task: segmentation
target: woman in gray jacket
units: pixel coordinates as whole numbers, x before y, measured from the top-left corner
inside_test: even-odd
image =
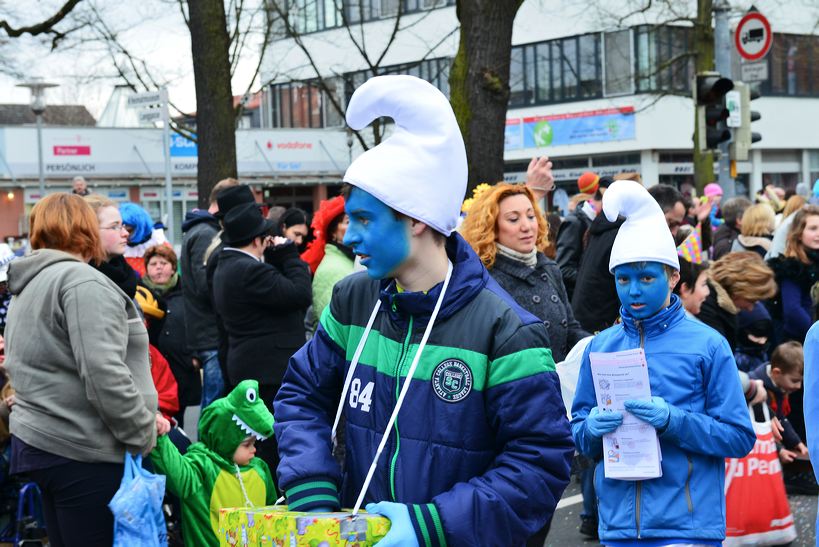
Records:
[[[559,268],[555,262],[543,254],[548,242],[548,227],[530,189],[525,186],[500,183],[485,190],[476,197],[469,209],[461,230],[463,236],[476,252],[492,276],[515,300],[520,306],[543,321],[548,333],[553,358],[555,362],[563,361],[571,348],[581,339],[589,335],[574,317]],[[527,546],[542,546],[550,528],[549,524],[527,541]]]
[[[562,361],[570,349],[581,339],[589,335],[574,317],[558,266],[553,260],[545,256],[542,251],[547,245],[548,228],[530,190],[526,186],[501,183],[485,190],[474,201],[461,228],[462,235],[476,252],[493,277],[515,300],[519,305],[543,321],[549,334],[551,351],[555,362]]]
[[[52,194],[39,201],[31,212],[31,255],[15,260],[9,270],[9,289],[13,296],[6,328],[6,366],[17,395],[10,417],[11,473],[25,473],[41,487],[48,537],[54,545],[110,545],[113,540],[113,520],[107,505],[117,490],[122,477],[125,451],[147,454],[155,444],[157,428],[166,429],[167,421],[157,415],[157,394],[150,375],[147,332],[132,300],[104,275],[87,264],[89,260],[102,258],[98,221],[92,209],[78,195]]]

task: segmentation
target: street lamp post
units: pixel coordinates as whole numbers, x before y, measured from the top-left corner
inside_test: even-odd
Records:
[[[33,79],[28,82],[17,84],[17,87],[24,87],[29,89],[31,93],[31,98],[30,105],[36,119],[38,150],[38,162],[39,184],[40,200],[45,196],[45,182],[43,164],[42,125],[42,116],[46,108],[46,103],[44,94],[45,89],[58,86],[58,84],[45,82],[40,79]]]

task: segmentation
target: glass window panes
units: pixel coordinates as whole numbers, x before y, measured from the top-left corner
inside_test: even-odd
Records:
[[[578,84],[579,78],[578,63],[577,38],[563,39],[562,56],[563,84],[563,93],[564,99],[571,99],[577,97],[578,93]]]
[[[509,106],[517,106],[525,103],[524,97],[525,87],[523,63],[524,59],[524,52],[523,48],[512,48],[511,57],[509,82],[510,90]]]
[[[551,65],[549,52],[550,50],[548,43],[543,43],[535,46],[535,61],[537,76],[537,91],[536,102],[549,102],[552,100],[551,85]]]
[[[604,34],[604,45],[603,52],[605,60],[605,95],[609,96],[633,93],[631,49],[631,31],[627,29]]]
[[[587,98],[599,96],[601,83],[599,73],[598,53],[599,41],[599,34],[588,34],[578,37],[579,51],[579,67],[580,93],[583,98]]]

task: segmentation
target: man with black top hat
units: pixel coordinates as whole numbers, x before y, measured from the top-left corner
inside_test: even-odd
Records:
[[[303,319],[305,310],[311,303],[311,278],[307,264],[300,260],[297,247],[287,239],[270,235],[274,223],[264,219],[256,203],[245,203],[232,208],[223,219],[224,230],[221,236],[225,246],[220,253],[213,280],[214,307],[221,319],[228,337],[227,384],[233,386],[246,379],[253,379],[259,382],[260,395],[272,412],[272,402],[282,381],[289,357],[305,343]],[[271,439],[258,445],[258,453],[274,471],[278,462],[275,440]]]

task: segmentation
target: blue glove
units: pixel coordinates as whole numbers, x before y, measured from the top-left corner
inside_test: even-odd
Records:
[[[365,508],[368,513],[373,513],[382,515],[390,520],[390,528],[388,534],[376,544],[376,547],[420,547],[409,515],[409,509],[407,505],[396,503],[383,501],[375,504],[370,503]]]
[[[610,433],[617,429],[622,424],[623,418],[622,412],[604,412],[600,411],[599,407],[593,407],[585,421],[587,431],[592,437],[601,438],[605,434]]]
[[[670,406],[660,397],[652,397],[651,401],[635,400],[627,400],[624,404],[626,410],[639,419],[652,425],[655,429],[664,430],[668,425],[670,418]]]

